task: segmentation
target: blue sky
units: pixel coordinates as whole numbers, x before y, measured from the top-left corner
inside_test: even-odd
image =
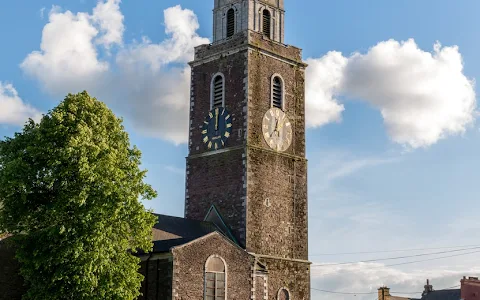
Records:
[[[311,261],[321,263],[362,260],[389,256],[388,254],[315,256],[324,253],[330,253],[440,247],[478,244],[479,212],[478,183],[480,136],[477,118],[474,80],[480,76],[479,2],[475,0],[455,1],[438,0],[372,1],[286,1],[286,42],[304,49],[304,57],[310,64],[311,95],[327,94],[322,101],[309,96],[310,126],[307,132],[309,168],[310,236]],[[85,89],[106,102],[119,116],[123,116],[132,141],[143,151],[143,166],[149,170],[147,179],[159,193],[159,197],[145,204],[160,213],[183,216],[184,167],[187,151],[182,132],[187,123],[182,108],[168,101],[188,94],[188,81],[174,90],[168,82],[184,77],[193,46],[211,39],[213,1],[184,0],[124,1],[118,7],[106,5],[95,15],[96,1],[27,0],[0,3],[0,84],[0,135],[9,136],[19,130],[24,118],[52,109],[67,93]],[[315,268],[312,286],[322,289],[341,291],[375,291],[382,283],[404,291],[420,291],[427,276],[440,288],[456,285],[461,276],[480,274],[478,255],[473,254],[435,261],[392,267],[368,264]],[[164,10],[178,5],[182,7],[171,11],[174,20],[188,20],[188,41],[176,42],[165,31]],[[71,52],[58,50],[55,41],[63,38],[78,47],[85,45],[84,51],[69,58]],[[320,122],[321,105],[333,103],[344,110],[325,112],[326,122]],[[335,297],[317,292],[312,299],[353,299],[350,295]],[[375,63],[385,58],[396,63],[387,71]],[[331,71],[332,65],[342,70],[338,76],[321,77]],[[178,57],[166,58],[165,49],[179,51]],[[444,55],[435,56],[434,45],[438,42]],[[5,115],[12,103],[18,108],[9,115]],[[428,95],[417,95],[423,84]],[[390,254],[417,254],[423,251],[410,251]],[[405,116],[418,115],[418,119],[405,121]],[[395,75],[405,71],[406,77],[400,80]],[[153,90],[150,86],[156,82],[165,82]],[[101,20],[111,25],[102,29]],[[43,50],[36,58],[28,55]],[[198,30],[192,18],[198,17]],[[151,58],[148,53],[164,57]],[[333,84],[328,78],[338,78]],[[13,87],[18,95],[12,95]]]

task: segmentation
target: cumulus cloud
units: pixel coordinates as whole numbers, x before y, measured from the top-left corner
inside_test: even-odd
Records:
[[[20,98],[17,91],[12,84],[4,83],[0,81],[0,123],[10,125],[23,125],[30,118],[34,119],[35,121],[39,121],[41,118],[41,114],[38,110],[27,104]]]
[[[155,137],[163,137],[178,144],[187,141],[190,88],[190,68],[185,64],[194,58],[194,46],[209,43],[208,39],[200,37],[196,32],[199,27],[198,21],[192,10],[183,9],[179,6],[168,8],[164,13],[166,33],[171,37],[156,45],[146,38],[139,44],[133,44],[118,54],[116,62],[121,71],[122,86],[129,97],[124,98],[125,108],[130,107],[127,111],[137,121],[137,126],[142,132]]]
[[[121,44],[123,39],[124,27],[123,21],[124,17],[120,10],[120,0],[109,0],[106,2],[99,2],[97,6],[93,10],[92,20],[97,23],[102,33],[97,39],[96,42],[103,45],[108,48],[112,45],[117,44]]]
[[[39,81],[46,91],[59,97],[71,92],[86,90],[108,103],[121,114],[126,116],[136,128],[145,134],[179,143],[186,142],[188,129],[188,107],[190,70],[186,63],[193,58],[193,47],[210,42],[197,34],[199,24],[196,15],[190,10],[175,6],[164,11],[164,21],[167,38],[155,44],[147,36],[138,42],[124,43],[124,17],[120,9],[121,0],[100,0],[91,13],[63,11],[57,6],[49,12],[49,22],[43,29],[40,50],[30,53],[21,65],[24,72]],[[356,53],[346,58],[339,52],[330,52],[323,57],[307,59],[308,67],[306,77],[307,127],[319,127],[332,122],[340,122],[345,108],[339,99],[346,97],[364,101],[381,112],[389,135],[394,142],[414,148],[427,147],[448,136],[461,134],[474,122],[476,105],[474,85],[463,73],[463,61],[457,47],[442,47],[438,42],[431,53],[420,49],[413,40],[402,42],[391,40],[375,45],[366,54]],[[113,46],[118,46],[113,56],[109,56]]]
[[[457,46],[443,47],[437,42],[434,46],[433,52],[427,52],[420,49],[413,39],[403,42],[391,40],[380,43],[370,49],[366,54],[356,53],[347,58],[336,52],[331,52],[321,58],[308,60],[311,70],[307,72],[308,80],[317,80],[315,84],[307,84],[307,109],[312,111],[310,119],[307,124],[313,128],[324,124],[315,120],[336,120],[340,119],[338,109],[322,112],[317,109],[323,103],[327,103],[331,106],[339,105],[337,97],[341,95],[364,101],[380,111],[389,134],[394,142],[414,148],[427,147],[448,136],[461,134],[475,121],[476,99],[473,82],[463,74],[463,60]]]
[[[93,41],[100,33],[93,23],[92,16],[86,13],[80,13],[74,14],[70,11],[62,12],[59,7],[53,7],[49,14],[49,22],[43,29],[40,51],[35,51],[29,54],[21,64],[22,70],[40,82],[45,90],[56,95],[64,95],[69,92],[75,92],[80,91],[93,85],[100,81],[109,68],[108,62],[99,61],[97,57],[98,53]]]
[[[312,288],[316,289],[323,290],[347,293],[360,293],[355,296],[350,295],[335,294],[312,290],[312,299],[345,300],[355,298],[361,300],[367,300],[376,299],[377,289],[382,286],[390,287],[392,295],[397,296],[421,298],[421,293],[424,289],[425,281],[429,278],[435,290],[444,289],[460,285],[460,279],[464,276],[474,275],[479,273],[480,269],[476,267],[460,267],[450,271],[442,267],[414,269],[407,272],[397,269],[386,267],[382,264],[370,263],[360,263],[360,264],[341,266],[312,266]],[[372,293],[370,294],[359,294],[361,293]]]
[[[55,7],[49,12],[49,22],[43,29],[40,51],[35,51],[28,55],[20,66],[24,72],[40,82],[42,86],[48,93],[60,97],[70,92],[87,91],[105,101],[121,114],[127,117],[138,130],[150,136],[158,137],[179,144],[187,141],[188,136],[189,90],[190,70],[186,63],[193,59],[194,47],[200,44],[210,43],[208,39],[200,37],[197,33],[199,26],[197,18],[193,11],[176,6],[164,11],[164,21],[167,38],[156,45],[145,36],[141,42],[123,43],[124,17],[120,9],[120,0],[100,0],[91,13],[80,12],[75,14]],[[110,56],[111,47],[115,45],[119,46],[114,55]]]
[[[307,126],[312,127],[319,127],[328,123],[341,121],[341,115],[344,110],[344,106],[339,103],[335,96],[339,91],[340,84],[343,77],[345,67],[349,60],[339,52],[328,52],[324,57],[317,59],[309,59],[306,61],[309,65],[306,72],[306,106],[307,104],[306,116]]]

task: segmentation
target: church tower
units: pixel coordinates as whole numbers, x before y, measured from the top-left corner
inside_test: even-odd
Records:
[[[305,69],[307,65],[301,60],[301,49],[284,44],[284,0],[214,0],[213,44],[196,46],[194,62],[192,60],[189,141],[189,151],[187,162],[185,218],[195,220],[205,220],[213,211],[220,216],[238,244],[258,260],[258,269],[254,270],[253,279],[257,295],[251,299],[310,299],[310,265],[308,257],[307,161],[305,155]],[[268,280],[262,275],[268,271]],[[266,290],[260,292],[260,286]]]

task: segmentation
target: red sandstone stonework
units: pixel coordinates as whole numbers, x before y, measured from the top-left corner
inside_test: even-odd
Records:
[[[480,299],[480,280],[476,277],[470,277],[468,278],[464,277],[461,281],[461,299],[466,300],[476,300]]]

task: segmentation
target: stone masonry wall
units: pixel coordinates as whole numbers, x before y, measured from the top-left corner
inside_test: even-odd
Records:
[[[307,192],[307,162],[305,158],[305,79],[304,75],[305,66],[301,61],[297,61],[300,55],[300,49],[286,46],[259,38],[256,34],[251,32],[249,38],[256,46],[249,51],[248,135],[247,168],[247,250],[255,253],[287,258],[308,259],[308,215]],[[280,153],[271,150],[265,141],[262,132],[262,121],[265,114],[271,106],[271,79],[274,74],[278,74],[283,77],[285,88],[285,111],[292,125],[293,133],[292,144],[287,151]]]
[[[247,50],[237,50],[243,47],[247,39],[240,34],[236,38],[225,43],[214,46],[201,46],[196,48],[196,59],[200,60],[205,59],[209,60],[201,63],[197,61],[191,63],[192,69],[190,128],[189,156],[187,162],[185,217],[190,219],[203,220],[208,210],[212,205],[216,205],[222,215],[235,236],[241,244],[245,245],[245,228],[246,204],[244,151],[241,147],[245,144],[246,126],[246,99],[245,94],[247,59]],[[209,151],[202,140],[201,133],[204,121],[210,109],[210,89],[213,76],[219,72],[223,73],[225,77],[225,106],[232,117],[232,134],[228,140],[225,149],[218,151]],[[223,53],[229,49],[234,53]]]
[[[247,157],[248,165],[248,206],[247,217],[248,221],[246,246],[248,251],[261,254],[287,258],[308,259],[307,199],[306,174],[306,161],[296,160],[287,156],[283,156],[257,149],[249,149]]]
[[[249,31],[215,44],[196,47],[195,61],[191,63],[192,69],[190,154],[187,159],[186,218],[202,219],[212,203],[221,207],[220,212],[246,249],[265,258],[268,269],[268,299],[275,299],[280,288],[287,287],[291,292],[292,299],[310,300],[310,275],[308,257],[307,161],[305,155],[305,65],[302,61],[300,49],[272,41],[253,31]],[[231,114],[235,114],[234,133],[225,150],[206,152],[200,137],[200,127],[209,109],[210,101],[210,85],[213,74],[220,71],[226,75],[226,105]],[[293,139],[290,148],[282,154],[270,149],[264,140],[262,133],[262,119],[271,104],[271,79],[273,74],[281,74],[285,84],[285,111],[293,127]],[[187,281],[196,283],[190,289],[196,291],[177,299],[200,299],[200,282],[189,277]],[[174,283],[185,281],[177,279],[177,265],[175,264]],[[204,245],[198,245],[195,254],[204,250]],[[203,251],[200,256],[204,263],[208,257]],[[255,298],[260,297],[261,291],[254,293]],[[246,297],[234,299],[250,299]]]
[[[306,263],[286,260],[270,259],[261,259],[266,262],[268,269],[268,300],[277,300],[278,291],[283,288],[287,288],[290,292],[291,299],[298,300],[310,300],[310,264]]]
[[[215,205],[232,231],[238,241],[244,245],[245,241],[245,191],[242,178],[244,177],[243,149],[236,149],[238,150],[220,153],[212,156],[189,158],[187,162],[187,191],[186,218],[198,220],[203,220],[211,206]]]
[[[252,275],[252,270],[253,258],[243,250],[229,242],[218,233],[214,233],[186,245],[173,249],[174,265],[173,291],[174,295],[173,300],[204,300],[204,276],[205,264],[209,257],[213,255],[217,255],[224,259],[226,263],[227,273],[227,299],[232,300],[246,300],[251,299]]]
[[[220,72],[225,76],[225,107],[232,117],[232,136],[228,139],[226,148],[242,145],[244,141],[244,108],[246,104],[245,100],[244,83],[246,64],[246,51],[242,51],[231,55],[219,57],[218,59],[192,68],[191,92],[190,129],[190,134],[189,151],[190,155],[194,155],[211,152],[202,141],[201,134],[203,123],[210,110],[211,83],[214,75]]]
[[[283,78],[285,87],[285,111],[293,127],[293,131],[294,135],[291,147],[285,153],[305,158],[305,85],[304,68],[300,65],[290,64],[265,54],[259,50],[250,49],[249,54],[249,76],[248,80],[249,84],[248,115],[249,113],[248,134],[248,139],[249,145],[262,147],[268,150],[270,149],[264,139],[262,132],[262,123],[264,115],[271,106],[271,79],[274,74],[279,74]]]

